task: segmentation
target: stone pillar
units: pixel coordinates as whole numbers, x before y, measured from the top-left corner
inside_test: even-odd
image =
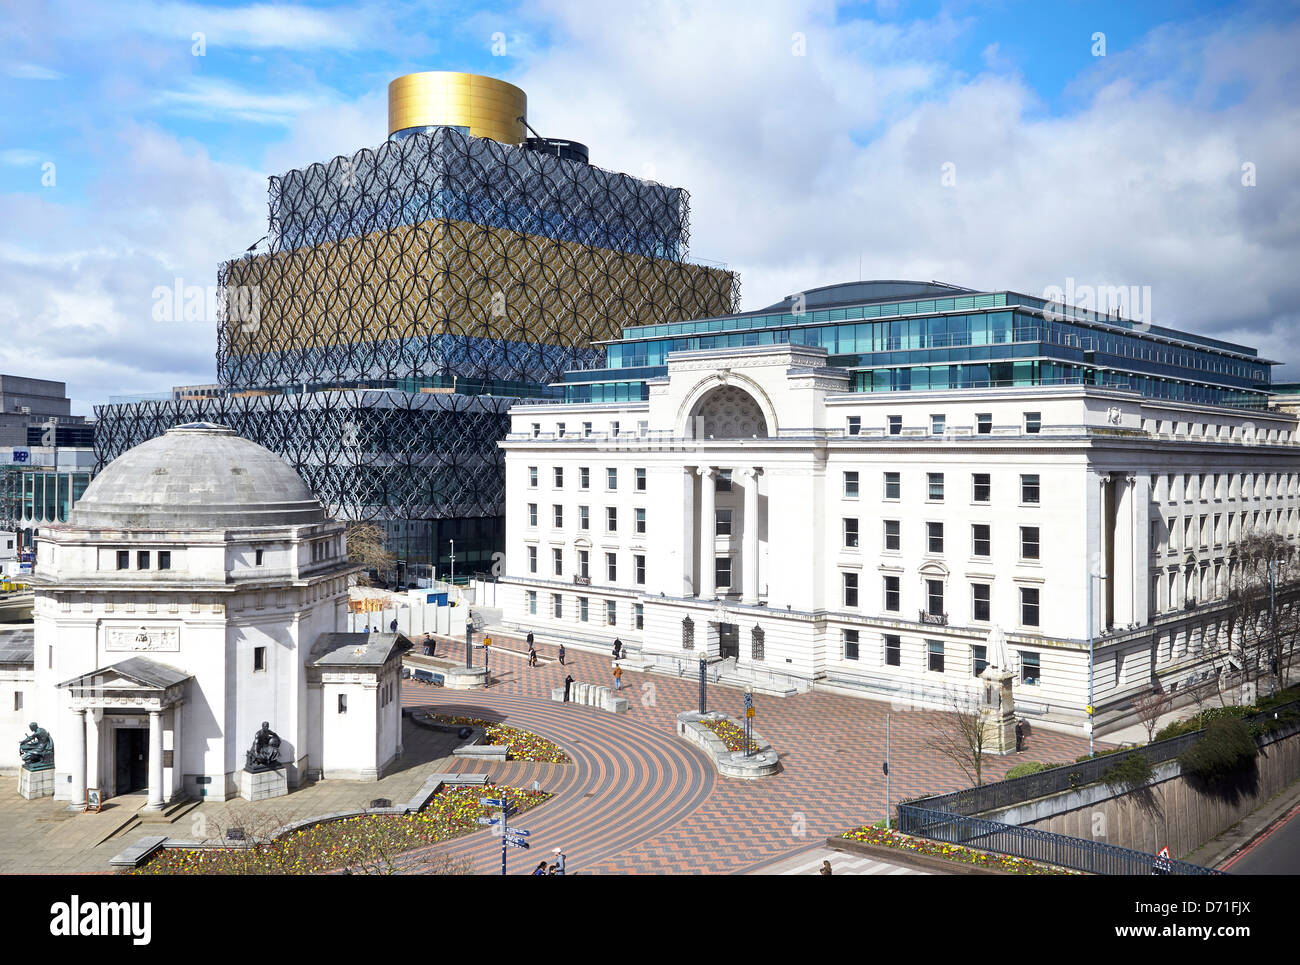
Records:
[[[164,807],[163,770],[163,731],[161,710],[150,710],[149,715],[148,782],[148,798],[145,810],[160,810]]]
[[[716,473],[712,467],[701,467],[697,470],[701,483],[701,507],[699,528],[700,556],[699,567],[698,596],[703,599],[711,599],[715,596],[716,516],[715,507],[716,485],[715,481]]]
[[[184,792],[184,773],[182,753],[182,730],[183,702],[178,702],[172,706],[172,742],[173,746],[172,765],[172,790],[173,798],[180,798]]]
[[[1113,585],[1114,624],[1119,627],[1126,627],[1136,621],[1134,605],[1134,584],[1136,576],[1133,557],[1134,553],[1134,477],[1130,475],[1116,475],[1115,480],[1115,498],[1116,502],[1112,581]]]
[[[988,666],[980,676],[982,691],[980,703],[980,715],[984,730],[984,752],[999,755],[1016,753],[1016,743],[1013,685],[1014,675],[1011,671]]]
[[[758,569],[759,565],[759,517],[758,470],[754,468],[744,468],[739,474],[744,484],[742,575],[742,602],[751,604],[758,603],[760,582]]]
[[[680,534],[682,563],[680,590],[684,596],[694,596],[698,591],[694,561],[697,542],[694,514],[696,474],[696,466],[683,467],[682,482],[682,501],[683,508],[682,529]]]
[[[73,725],[69,750],[71,757],[70,771],[72,780],[69,809],[84,810],[86,803],[86,741],[87,711],[83,709],[73,709]]]

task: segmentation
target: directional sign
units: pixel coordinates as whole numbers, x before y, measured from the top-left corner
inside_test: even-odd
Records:
[[[479,824],[487,826],[491,825],[495,825],[499,823],[499,818],[479,817],[477,820]]]
[[[531,848],[529,842],[525,840],[508,837],[506,837],[503,842],[510,846],[523,849]]]
[[[505,832],[508,836],[519,836],[526,837],[531,833],[528,830],[515,828],[507,828]]]
[[[480,798],[480,805],[487,807],[495,807],[499,808],[503,807],[503,802],[501,799],[489,798]]]

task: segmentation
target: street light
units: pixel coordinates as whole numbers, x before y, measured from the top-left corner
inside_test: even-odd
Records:
[[[1094,755],[1094,717],[1095,713],[1094,696],[1094,641],[1093,618],[1093,580],[1101,578],[1099,573],[1095,573],[1089,565],[1087,572],[1088,677],[1087,726],[1089,741],[1089,752],[1090,756]]]
[[[454,586],[454,565],[455,561],[454,546],[454,538],[448,542],[450,542],[450,574],[449,585]]]

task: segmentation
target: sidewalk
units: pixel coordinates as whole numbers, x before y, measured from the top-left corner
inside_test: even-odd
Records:
[[[1185,857],[1184,860],[1207,867],[1219,867],[1237,852],[1247,846],[1300,803],[1300,778],[1286,789],[1216,837]]]

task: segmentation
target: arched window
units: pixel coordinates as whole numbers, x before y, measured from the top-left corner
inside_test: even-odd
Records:
[[[694,650],[694,621],[687,615],[682,622],[682,648],[685,650]]]

